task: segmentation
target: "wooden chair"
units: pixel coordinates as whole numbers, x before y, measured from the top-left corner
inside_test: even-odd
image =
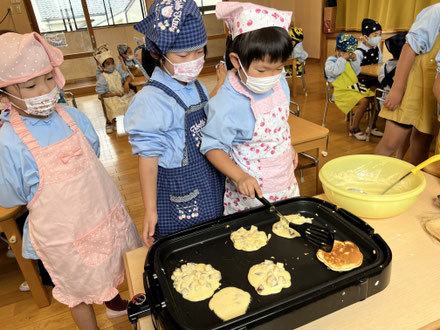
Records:
[[[328,110],[330,104],[335,104],[334,97],[334,88],[330,82],[326,81],[326,100],[325,107],[323,115],[322,126],[325,127]],[[367,127],[367,136],[366,141],[368,142],[370,139],[371,132],[373,124],[377,111],[377,105],[375,101],[374,102],[370,102],[369,106],[366,111],[367,113],[368,126]],[[348,123],[349,128],[353,120],[353,111],[351,110],[346,116],[346,120]],[[328,149],[328,136],[327,139],[327,145],[326,149]]]
[[[0,208],[0,232],[4,232],[7,240],[13,251],[17,262],[24,277],[28,284],[33,297],[38,306],[41,308],[49,305],[50,301],[48,293],[44,287],[35,266],[35,261],[28,259],[24,259],[22,256],[22,237],[15,221],[16,218],[22,215],[26,211],[26,207],[22,206],[18,206],[10,209]]]

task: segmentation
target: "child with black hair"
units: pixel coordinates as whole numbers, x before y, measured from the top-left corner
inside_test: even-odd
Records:
[[[359,58],[361,67],[362,66],[371,64],[382,63],[382,52],[378,46],[381,40],[382,32],[382,27],[378,22],[368,18],[364,18],[362,22],[362,42],[356,51],[356,56]]]
[[[205,124],[206,118],[203,108],[208,99],[207,89],[196,79],[203,68],[206,52],[207,35],[199,8],[193,0],[179,0],[173,1],[155,0],[151,6],[145,19],[133,27],[138,31],[146,35],[145,44],[144,60],[151,64],[144,66],[151,78],[133,100],[125,117],[124,123],[134,154],[139,156],[139,171],[141,190],[145,211],[143,226],[143,240],[145,245],[150,246],[155,240],[170,234],[221,216],[223,212],[224,177],[207,160],[199,151],[200,141],[200,131]]]
[[[201,151],[216,168],[227,176],[224,199],[224,214],[230,214],[261,205],[259,201],[255,199],[255,195],[263,196],[273,202],[300,195],[294,172],[297,162],[297,156],[291,145],[290,129],[287,121],[289,114],[289,88],[283,73],[284,63],[292,52],[292,43],[287,31],[291,21],[291,13],[248,3],[228,2],[219,2],[216,7],[217,18],[225,21],[231,34],[228,38],[227,48],[225,57],[229,71],[227,78],[215,97],[211,99],[205,109],[207,116],[207,124],[202,130],[202,140]]]

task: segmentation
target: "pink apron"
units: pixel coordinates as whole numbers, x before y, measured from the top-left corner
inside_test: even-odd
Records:
[[[251,107],[256,120],[253,139],[249,142],[232,146],[231,159],[247,173],[257,179],[265,198],[272,202],[293,197],[299,195],[299,188],[294,173],[294,167],[293,150],[291,144],[290,129],[287,121],[289,114],[289,103],[279,81],[276,85],[271,95],[261,100],[256,101],[238,79],[237,75],[232,73],[228,75],[232,87],[239,93],[249,98]],[[224,215],[230,214],[262,205],[257,199],[252,199],[239,193],[236,184],[231,180],[226,178],[224,205]]]
[[[56,110],[73,132],[69,137],[49,146],[42,148],[31,134],[15,109],[11,109],[11,124],[17,134],[30,151],[38,166],[40,181],[37,193],[27,206],[29,210],[29,230],[31,242],[39,257],[47,269],[55,286],[53,290],[54,298],[64,304],[73,307],[83,302],[89,304],[95,303],[100,304],[113,298],[118,294],[117,286],[124,280],[123,253],[136,248],[142,245],[137,229],[127,212],[119,191],[76,124],[65,110],[57,106]]]

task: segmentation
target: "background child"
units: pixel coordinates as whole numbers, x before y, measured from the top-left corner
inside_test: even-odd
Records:
[[[125,208],[122,198],[114,183],[96,156],[99,152],[99,140],[88,118],[75,108],[57,106],[58,89],[64,86],[65,80],[58,67],[63,61],[62,52],[48,44],[43,37],[35,33],[25,34],[8,33],[0,36],[0,48],[6,51],[7,55],[0,58],[0,84],[2,101],[10,104],[10,109],[1,115],[6,124],[0,129],[0,205],[7,208],[26,204],[30,214],[23,233],[23,257],[40,258],[55,285],[52,293],[54,298],[71,308],[72,315],[79,328],[97,329],[92,303],[106,303],[108,317],[124,315],[127,303],[118,294],[117,286],[122,283],[124,275],[122,254],[141,245],[139,235]],[[31,58],[33,65],[28,65]]]
[[[289,30],[289,34],[292,40],[293,50],[292,54],[289,56],[297,59],[296,66],[296,75],[299,76],[301,75],[301,69],[303,68],[305,60],[308,58],[308,53],[304,50],[303,43],[304,36],[303,35],[303,29],[298,27],[291,26]],[[293,75],[292,70],[289,65],[286,69],[286,73]]]
[[[142,194],[145,210],[143,226],[143,242],[149,247],[156,239],[198,224],[221,216],[223,211],[222,201],[224,188],[224,178],[206,159],[199,151],[200,141],[200,130],[205,124],[206,118],[203,108],[208,99],[206,88],[196,79],[203,67],[206,53],[207,35],[199,9],[193,0],[189,0],[185,2],[156,0],[152,5],[146,18],[134,27],[146,36],[146,50],[155,67],[150,80],[142,90],[137,93],[130,106],[124,122],[134,154],[139,156],[139,171]]]
[[[360,62],[355,52],[358,42],[352,35],[341,33],[337,36],[336,43],[336,47],[335,56],[330,56],[325,63],[325,75],[327,80],[332,83],[334,90],[334,95],[335,103],[341,111],[347,114],[358,104],[350,130],[350,134],[359,140],[366,140],[366,134],[360,130],[359,125],[365,111],[369,104],[369,98],[375,94],[358,82],[357,76],[360,72]]]
[[[383,138],[374,150],[376,154],[391,156],[398,150],[406,138],[407,134],[411,130],[410,149],[410,162],[415,165],[428,158],[431,140],[437,132],[437,103],[432,91],[436,75],[437,63],[435,59],[440,49],[440,40],[438,36],[440,31],[440,4],[436,4],[421,10],[406,37],[406,43],[403,47],[397,66],[393,86],[385,101],[379,116],[387,119]],[[405,90],[412,91],[405,94]]]
[[[128,44],[119,44],[118,43],[117,48],[119,55],[119,57],[118,57],[120,61],[118,65],[118,72],[122,70],[126,72],[130,73],[135,77],[139,76],[143,76],[142,72],[141,71],[138,67],[136,62],[134,58],[136,56],[133,52],[132,48],[127,45]]]
[[[381,40],[382,33],[382,29],[381,25],[377,22],[371,19],[365,18],[362,22],[362,42],[359,46],[356,51],[356,55],[359,59],[361,66],[371,64],[382,63],[382,52],[378,46]]]
[[[383,64],[381,68],[378,76],[378,80],[380,84],[380,88],[386,92],[381,98],[385,98],[389,91],[390,91],[394,81],[394,77],[397,65],[403,45],[405,44],[405,38],[407,31],[403,32],[400,32],[393,36],[385,40],[385,44],[389,52],[392,54],[393,58],[388,60]],[[401,146],[396,152],[396,158],[403,159],[409,147],[410,130],[408,132],[407,137],[405,141]],[[383,105],[383,101],[379,101],[381,109]],[[412,128],[409,125],[408,128]]]
[[[291,145],[290,130],[287,121],[289,114],[289,88],[282,72],[284,63],[292,52],[292,44],[287,30],[291,20],[291,13],[248,3],[228,2],[219,2],[216,7],[216,17],[225,21],[231,34],[228,41],[225,58],[231,70],[216,96],[211,99],[205,109],[208,118],[206,126],[202,130],[202,143],[201,150],[214,165],[227,176],[224,200],[225,215],[262,205],[259,201],[254,199],[255,195],[264,196],[273,202],[300,195],[294,172],[297,156]]]
[[[96,92],[103,97],[105,106],[106,124],[106,133],[112,133],[116,127],[116,117],[125,115],[134,94],[129,85],[132,80],[131,74],[122,70],[115,69],[115,64],[113,54],[108,49],[106,45],[104,45],[95,50],[94,56],[103,71],[100,75],[97,76]]]

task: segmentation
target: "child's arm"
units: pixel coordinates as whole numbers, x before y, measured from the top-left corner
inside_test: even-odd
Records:
[[[337,58],[333,57],[329,57],[331,58],[328,58],[325,64],[325,72],[327,77],[332,78],[336,78],[341,74],[344,72],[347,61],[347,60],[342,57]]]
[[[384,106],[385,106],[390,110],[395,110],[399,105],[402,99],[406,86],[408,78],[409,73],[414,62],[416,54],[409,45],[410,44],[405,44],[402,49],[401,53],[396,69],[393,85],[389,94],[384,102]]]
[[[127,68],[123,58],[122,57],[122,56],[117,57],[119,58],[120,63],[119,65],[123,71],[128,72],[128,68]]]
[[[145,157],[139,156],[139,174],[141,190],[145,213],[143,221],[143,225],[142,236],[144,244],[148,247],[152,245],[154,241],[153,237],[158,219],[157,210],[157,186],[158,164],[158,157]]]
[[[231,179],[237,184],[239,192],[252,198],[255,198],[255,191],[259,197],[263,196],[261,189],[256,179],[245,172],[236,164],[229,157],[223,150],[219,149],[212,149],[206,153],[207,159],[222,173]]]
[[[217,83],[213,90],[211,92],[209,96],[210,96],[210,98],[214,97],[223,84],[225,80],[227,75],[227,71],[226,67],[223,63],[219,63],[216,69],[217,81]]]

